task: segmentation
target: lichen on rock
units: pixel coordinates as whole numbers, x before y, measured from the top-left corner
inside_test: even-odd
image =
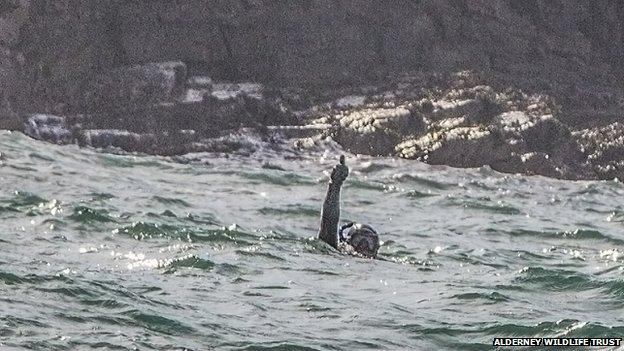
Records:
[[[400,141],[404,133],[416,133],[420,131],[424,128],[424,123],[420,114],[412,111],[405,106],[390,108],[368,108],[351,112],[345,115],[339,115],[335,117],[338,121],[339,127],[336,138],[338,142],[352,152],[376,155],[389,155],[393,154],[396,143]]]
[[[624,179],[624,124],[616,122],[600,128],[584,129],[573,133],[573,137],[577,140],[587,158],[587,163],[593,168],[600,178],[607,179],[617,178],[621,180]]]
[[[399,157],[417,159],[433,164],[445,164],[457,167],[476,167],[485,164],[489,164],[490,159],[501,153],[500,146],[495,135],[486,127],[482,126],[478,126],[468,127],[464,126],[444,130],[432,131],[420,137],[402,142],[395,147]]]

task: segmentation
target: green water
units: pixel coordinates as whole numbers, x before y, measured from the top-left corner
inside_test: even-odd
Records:
[[[493,336],[621,337],[624,333],[623,229],[622,184],[614,182],[574,182],[496,173],[486,168],[467,170],[431,166],[405,160],[347,157],[353,171],[343,190],[343,220],[356,220],[376,226],[382,237],[381,260],[368,260],[342,255],[314,239],[327,175],[334,161],[328,154],[260,151],[250,156],[223,157],[204,155],[201,162],[179,163],[165,158],[110,154],[69,146],[58,146],[31,140],[18,133],[0,133],[0,350],[135,350],[360,350],[369,349],[476,350],[491,349]]]

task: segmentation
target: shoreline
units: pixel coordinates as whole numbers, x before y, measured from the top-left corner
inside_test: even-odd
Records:
[[[107,74],[100,74],[90,88],[83,92],[82,111],[63,114],[17,114],[1,120],[0,129],[20,130],[32,138],[60,144],[75,144],[100,148],[117,148],[125,151],[168,156],[200,152],[254,152],[239,138],[246,133],[254,133],[265,142],[285,142],[298,150],[317,146],[325,140],[333,140],[349,152],[374,156],[393,156],[461,168],[487,166],[504,173],[534,174],[563,179],[603,179],[624,178],[624,152],[624,126],[616,121],[604,121],[588,128],[567,115],[574,107],[560,105],[557,99],[545,93],[529,93],[511,86],[503,88],[495,76],[477,72],[463,71],[450,74],[414,73],[390,77],[382,84],[319,89],[295,87],[278,88],[254,83],[217,82],[208,77],[188,76],[183,62],[165,62],[117,69]],[[610,95],[602,109],[616,108],[620,98]]]

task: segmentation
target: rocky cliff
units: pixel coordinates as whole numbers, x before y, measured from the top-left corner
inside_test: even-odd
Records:
[[[433,0],[429,1],[289,0],[0,0],[0,128],[39,130],[48,121],[69,131],[54,141],[125,145],[132,134],[153,136],[150,142],[132,142],[132,150],[173,153],[196,150],[198,139],[217,136],[219,131],[245,126],[310,125],[354,152],[394,155],[459,166],[495,165],[502,171],[527,172],[526,164],[550,164],[536,173],[571,178],[602,178],[621,173],[616,170],[597,174],[583,165],[591,162],[582,150],[601,154],[595,158],[618,169],[618,152],[604,153],[600,146],[617,138],[624,101],[620,81],[624,68],[624,8],[619,1],[541,0]],[[261,82],[266,88],[259,98],[250,92],[223,97],[221,82]],[[343,96],[357,96],[367,103],[336,105]],[[161,145],[167,139],[190,140],[186,147]],[[29,118],[33,113],[56,114],[60,118]],[[558,138],[558,145],[548,145],[547,138]],[[121,130],[115,137],[101,130]],[[473,146],[455,140],[475,140]]]
[[[547,88],[550,81],[583,85],[587,82],[608,85],[615,75],[620,75],[624,64],[624,7],[617,1],[543,0],[443,0],[421,1],[302,0],[284,1],[260,0],[1,0],[0,5],[0,84],[6,97],[27,109],[34,102],[51,108],[56,103],[67,104],[89,75],[120,66],[165,61],[183,61],[193,75],[206,75],[217,79],[267,81],[283,84],[306,82],[336,84],[369,81],[387,74],[412,70],[456,71],[470,69],[502,72],[515,82],[519,78],[534,86]]]

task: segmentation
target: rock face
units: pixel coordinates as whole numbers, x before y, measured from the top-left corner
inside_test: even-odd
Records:
[[[401,106],[402,107],[369,109],[357,110],[339,117],[340,128],[338,130],[337,141],[344,145],[348,145],[351,152],[375,155],[393,155],[395,146],[406,133],[416,133],[424,128],[424,123],[419,113],[413,113],[408,108]]]
[[[394,138],[383,138],[384,142],[370,148],[378,150],[393,150],[389,154],[420,160],[432,164],[441,164],[459,167],[476,167],[488,165],[495,169],[507,172],[518,172],[564,178],[576,178],[578,172],[569,171],[567,165],[580,163],[583,157],[579,151],[580,147],[572,141],[569,127],[558,121],[552,114],[553,106],[544,96],[528,96],[516,91],[502,92],[498,93],[488,86],[478,85],[470,88],[452,89],[430,100],[425,99],[408,105],[421,122],[418,129],[408,128],[404,125],[386,126],[386,133]],[[339,140],[344,147],[356,152],[359,145],[348,140]]]
[[[61,144],[70,143],[73,141],[73,137],[72,133],[69,129],[65,118],[59,116],[40,114],[29,116],[26,121],[24,129],[24,133],[35,139],[44,140]]]
[[[283,110],[275,99],[264,98],[262,84],[231,84],[215,83],[204,77],[187,77],[185,64],[180,62],[166,62],[121,67],[98,74],[85,84],[78,104],[64,108],[73,109],[81,113],[68,113],[63,116],[48,114],[27,114],[21,117],[13,115],[4,121],[19,121],[21,126],[15,127],[5,123],[4,128],[21,130],[33,138],[61,144],[73,143],[100,148],[114,148],[126,151],[166,155],[176,155],[190,152],[222,150],[212,139],[221,137],[223,133],[245,127],[253,127],[264,129],[269,125],[291,125],[296,123],[293,114]]]
[[[500,90],[483,83],[488,80],[465,71],[444,77],[404,77],[395,81],[395,86],[384,86],[384,93],[373,92],[358,105],[345,107],[339,104],[311,123],[329,123],[333,132],[329,134],[347,150],[357,153],[389,155],[418,160],[432,164],[450,165],[456,167],[479,167],[485,165],[502,172],[533,174],[566,179],[610,179],[623,176],[624,155],[621,151],[624,130],[619,123],[579,130],[561,121],[562,109],[546,94],[527,94],[512,88]],[[297,144],[308,147],[324,139],[322,134],[318,139],[311,138]]]
[[[617,0],[596,2],[576,0],[528,1],[501,0],[366,1],[347,0],[339,1],[317,0],[284,2],[267,0],[157,0],[153,1],[89,0],[4,0],[0,16],[0,81],[7,94],[27,108],[37,98],[43,108],[72,100],[84,81],[104,70],[153,62],[183,61],[193,75],[205,75],[220,79],[286,83],[311,82],[336,84],[365,81],[382,75],[410,70],[432,70],[447,72],[468,69],[500,72],[525,85],[549,85],[552,80],[568,84],[600,85],[621,74],[623,68],[624,40],[622,30],[624,11]],[[26,85],[17,87],[14,83],[21,80]]]
[[[617,122],[604,127],[582,130],[574,133],[574,138],[578,141],[587,157],[587,163],[596,173],[598,179],[610,179],[617,178],[621,180],[624,179],[624,125]]]
[[[292,1],[252,0],[55,0],[0,0],[0,128],[22,130],[34,137],[55,142],[121,148],[130,151],[170,154],[217,149],[228,150],[242,143],[232,142],[222,149],[215,140],[229,140],[228,131],[252,127],[269,139],[274,134],[307,137],[296,145],[311,145],[317,140],[330,138],[352,152],[413,158],[430,163],[466,167],[489,165],[496,170],[570,178],[621,178],[623,159],[619,141],[623,134],[620,118],[624,110],[624,95],[618,85],[624,71],[624,7],[616,0],[595,2],[576,0],[464,0],[398,1],[320,0]]]
[[[151,63],[126,67],[121,67],[100,73],[90,80],[86,81],[82,88],[82,102],[79,110],[83,112],[106,111],[142,106],[147,106],[159,103],[173,102],[181,96],[185,90],[187,76],[186,65],[181,62],[164,62],[162,63]]]

